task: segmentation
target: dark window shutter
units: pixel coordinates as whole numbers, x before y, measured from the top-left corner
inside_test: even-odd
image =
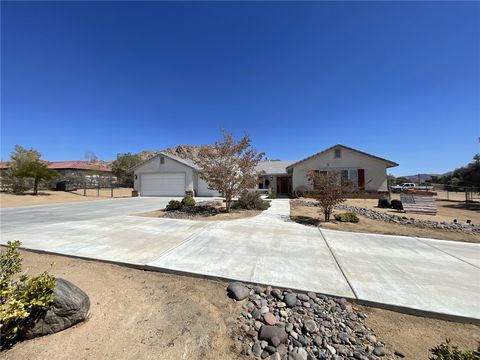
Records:
[[[362,190],[366,189],[365,188],[365,170],[363,169],[358,169],[358,188]]]

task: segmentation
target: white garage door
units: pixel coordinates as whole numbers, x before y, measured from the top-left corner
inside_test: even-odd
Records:
[[[185,196],[185,173],[154,173],[150,174],[141,174],[140,195],[143,196]]]

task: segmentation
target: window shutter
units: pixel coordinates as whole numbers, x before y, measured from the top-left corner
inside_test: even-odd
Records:
[[[358,188],[361,190],[365,190],[365,170],[363,169],[358,169]]]

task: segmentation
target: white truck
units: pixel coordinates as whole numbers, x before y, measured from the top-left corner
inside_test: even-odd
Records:
[[[415,183],[404,183],[400,185],[391,186],[390,189],[392,193],[398,193],[403,192],[406,190],[412,189],[419,190],[427,191],[431,191],[433,190],[433,186],[425,185],[420,186],[416,186]]]

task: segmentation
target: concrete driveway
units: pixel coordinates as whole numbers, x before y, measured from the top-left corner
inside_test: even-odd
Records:
[[[130,198],[7,209],[1,209],[1,243],[16,239],[21,240],[26,248],[88,258],[125,263],[157,270],[165,269],[188,273],[267,284],[357,299],[362,302],[451,318],[464,318],[480,322],[480,305],[477,299],[480,292],[480,245],[409,237],[363,234],[320,230],[289,221],[289,200],[273,200],[270,209],[253,218],[212,222],[138,217],[131,214],[163,208],[170,198]]]

